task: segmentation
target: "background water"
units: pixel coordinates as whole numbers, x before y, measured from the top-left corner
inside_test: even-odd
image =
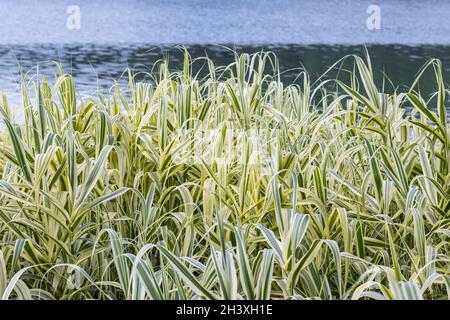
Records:
[[[398,88],[410,85],[416,73],[429,57],[442,59],[446,80],[450,74],[450,0],[381,0],[377,1],[351,0],[311,0],[307,1],[285,0],[146,0],[112,0],[108,1],[88,0],[53,1],[47,0],[1,0],[0,5],[1,20],[0,27],[0,91],[6,92],[10,101],[17,104],[20,100],[18,95],[17,84],[19,80],[18,63],[22,65],[30,79],[36,72],[36,65],[40,65],[40,72],[49,75],[54,67],[53,60],[61,61],[66,71],[73,73],[78,88],[84,93],[91,93],[100,88],[108,88],[112,83],[112,79],[120,79],[125,68],[129,66],[137,71],[147,71],[165,54],[170,57],[173,67],[179,66],[181,54],[172,44],[186,45],[194,58],[207,53],[218,65],[231,62],[233,54],[217,44],[225,44],[242,52],[254,52],[264,48],[278,53],[285,83],[292,81],[298,73],[298,67],[304,65],[313,77],[320,74],[338,59],[347,54],[363,54],[363,47],[367,45],[373,61],[379,84],[384,71]],[[79,5],[81,12],[81,30],[70,30],[66,28],[67,10],[68,5]],[[367,7],[373,3],[381,8],[381,30],[367,30]],[[422,90],[428,94],[434,91],[432,74],[427,74],[421,86]]]
[[[287,43],[306,44],[359,44],[363,43],[450,44],[450,1],[445,0],[233,0],[59,0],[0,0],[1,23],[0,43],[14,44],[33,43],[104,43],[190,44],[232,43],[249,44],[283,44]],[[381,12],[381,30],[371,31],[366,28],[367,9],[370,4],[379,5]],[[66,25],[67,15],[66,10],[69,5],[79,5],[81,12],[81,30],[67,30]]]

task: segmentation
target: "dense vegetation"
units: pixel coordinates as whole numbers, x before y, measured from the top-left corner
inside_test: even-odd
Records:
[[[375,85],[370,59],[353,56],[344,58],[354,66],[350,71],[341,70],[342,77],[310,83],[307,72],[299,73],[299,84],[282,85],[275,55],[263,53],[237,55],[234,64],[218,67],[205,57],[206,75],[193,73],[191,57],[186,53],[183,70],[172,72],[164,60],[157,65],[146,82],[138,82],[130,71],[128,87],[122,88],[116,83],[109,94],[90,97],[77,95],[72,77],[58,67],[53,85],[42,75],[31,84],[22,84],[23,120],[15,120],[5,95],[0,102],[3,123],[0,138],[0,296],[4,299],[426,299],[447,299],[450,295],[450,134],[446,108],[448,89],[444,84],[440,62],[431,59],[408,90],[386,92]],[[421,96],[418,84],[423,72],[435,72],[436,94],[431,97]]]

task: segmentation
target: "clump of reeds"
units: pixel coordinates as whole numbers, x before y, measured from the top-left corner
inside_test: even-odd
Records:
[[[301,85],[283,85],[280,80],[275,55],[263,53],[236,55],[235,63],[218,68],[207,59],[208,75],[200,77],[194,73],[187,52],[183,71],[170,72],[167,62],[161,62],[148,83],[137,82],[131,72],[127,89],[115,85],[110,95],[88,98],[77,95],[72,77],[60,69],[53,84],[41,76],[32,89],[23,84],[23,121],[15,122],[5,95],[0,102],[3,124],[0,143],[0,294],[3,299],[192,299],[447,299],[450,295],[450,135],[446,107],[449,88],[445,86],[439,61],[431,60],[424,68],[434,70],[436,77],[436,95],[430,99],[421,96],[414,81],[409,91],[384,93],[375,85],[370,60],[355,56],[350,81],[330,80],[311,83],[306,72],[300,73]],[[405,105],[413,106],[410,112],[405,112]]]

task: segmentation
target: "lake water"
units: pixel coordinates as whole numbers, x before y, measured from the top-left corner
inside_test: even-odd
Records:
[[[7,44],[42,43],[99,43],[196,44],[228,43],[251,44],[360,44],[364,43],[401,44],[450,44],[450,1],[445,0],[246,0],[59,0],[1,0],[0,5],[2,21],[0,25],[0,43]],[[66,28],[67,8],[71,5],[78,5],[81,14],[79,30],[70,30]],[[380,10],[381,30],[368,30],[366,23],[368,16],[367,9],[371,5],[377,5]]]
[[[78,88],[84,93],[92,93],[98,88],[108,88],[112,83],[112,79],[119,79],[127,65],[138,71],[147,71],[165,54],[170,57],[173,67],[179,67],[181,54],[172,44],[187,45],[193,57],[203,56],[205,52],[219,64],[232,62],[233,54],[217,44],[225,44],[242,52],[254,52],[264,48],[277,52],[282,71],[292,70],[283,74],[283,80],[290,83],[298,73],[297,68],[304,65],[313,77],[320,74],[338,59],[347,54],[363,54],[364,45],[368,46],[378,78],[381,83],[381,71],[385,72],[397,87],[410,85],[416,73],[430,56],[443,60],[446,80],[450,74],[450,0],[379,0],[374,3],[380,7],[381,30],[369,30],[366,25],[368,7],[374,1],[354,0],[311,0],[307,1],[285,0],[146,0],[112,0],[108,1],[86,0],[55,1],[45,0],[1,0],[0,5],[2,19],[0,26],[0,91],[6,92],[13,103],[19,103],[17,84],[19,77],[17,64],[21,64],[30,77],[36,73],[36,65],[40,65],[40,72],[51,74],[54,60],[61,61],[66,71],[73,73]],[[80,30],[69,30],[66,26],[68,5],[77,5],[80,10]],[[431,75],[427,75],[421,89],[430,93],[434,91]]]

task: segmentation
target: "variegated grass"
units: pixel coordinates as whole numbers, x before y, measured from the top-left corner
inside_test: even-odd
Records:
[[[86,98],[76,92],[73,78],[58,67],[53,85],[43,76],[34,84],[33,93],[24,81],[22,90],[24,121],[16,123],[4,94],[0,103],[4,126],[0,138],[0,297],[7,299],[446,299],[450,297],[450,219],[450,137],[447,109],[449,89],[444,83],[440,61],[432,60],[421,70],[408,91],[388,93],[376,87],[369,57],[350,56],[354,64],[349,81],[321,78],[312,84],[306,71],[299,73],[300,84],[283,84],[280,80],[277,58],[271,53],[237,54],[234,64],[216,67],[213,60],[205,58],[208,73],[204,78],[193,72],[190,55],[185,51],[184,69],[170,72],[168,63],[162,60],[151,75],[153,82],[138,82],[130,71],[128,87],[114,86],[110,95]],[[261,166],[250,165],[250,141],[232,136],[231,144],[238,147],[240,161],[218,161],[229,152],[225,141],[230,128],[245,130],[271,128],[266,138],[270,166],[263,172]],[[212,161],[189,162],[181,151],[205,127],[220,132],[213,141]],[[421,96],[417,85],[423,71],[432,69],[436,76],[436,95],[431,98]],[[179,132],[188,129],[193,137],[180,139]],[[414,108],[408,113],[404,110],[407,103]],[[329,83],[334,83],[338,89],[330,90]]]

